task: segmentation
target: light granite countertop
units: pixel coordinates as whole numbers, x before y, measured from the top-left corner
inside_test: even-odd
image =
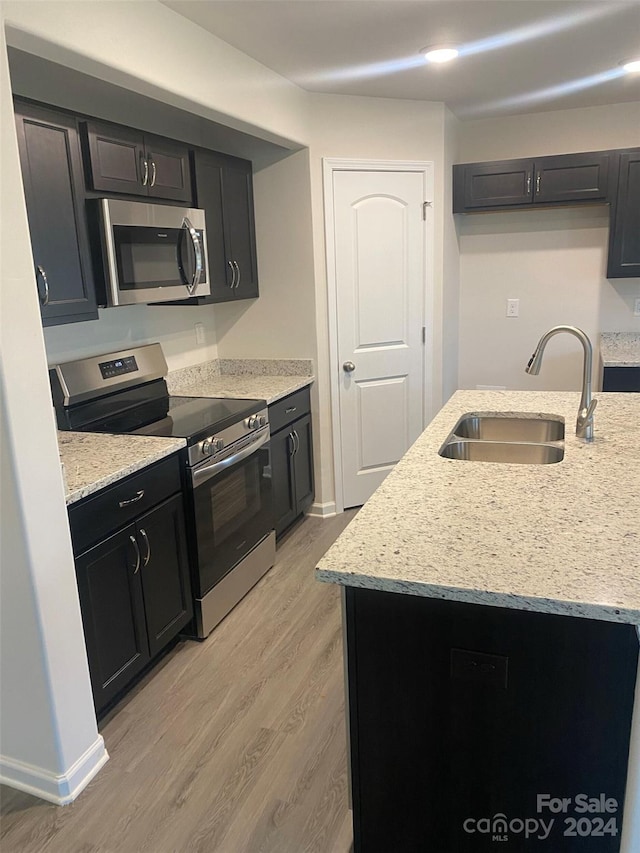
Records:
[[[640,394],[598,393],[594,441],[588,444],[574,436],[579,394],[559,392],[495,392],[459,391],[449,401],[319,563],[316,577],[324,582],[475,603],[640,625]],[[440,457],[438,451],[462,414],[471,413],[509,412],[547,413],[565,418],[565,458],[557,464],[525,465],[456,461]]]
[[[100,433],[83,433],[58,431],[58,442],[61,461],[64,465],[66,494],[66,504],[70,505],[131,474],[179,450],[186,445],[185,439],[181,439],[127,435],[115,435]]]
[[[171,395],[252,399],[264,399],[270,404],[313,383],[312,361],[304,359],[221,359],[171,372],[166,379]]]
[[[640,333],[627,333],[610,332],[600,334],[600,353],[604,367],[640,367]]]

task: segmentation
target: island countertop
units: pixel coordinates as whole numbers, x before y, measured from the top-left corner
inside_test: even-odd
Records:
[[[444,599],[640,625],[640,394],[599,393],[595,415],[594,442],[586,443],[574,435],[579,393],[561,392],[459,391],[453,396],[321,560],[316,573],[318,580],[351,586]],[[461,416],[468,413],[499,413],[522,412],[563,417],[565,421],[564,459],[556,464],[526,465],[457,461],[440,457],[438,451]]]

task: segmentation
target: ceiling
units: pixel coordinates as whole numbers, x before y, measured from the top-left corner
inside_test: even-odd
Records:
[[[167,6],[308,91],[445,102],[461,120],[640,100],[640,74],[623,74],[619,62],[640,56],[640,2],[634,0],[389,0],[161,0]],[[418,53],[421,47],[450,41],[461,46],[461,56],[450,65],[427,65]]]

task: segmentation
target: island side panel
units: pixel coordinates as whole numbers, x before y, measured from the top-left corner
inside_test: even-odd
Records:
[[[431,853],[480,853],[496,849],[497,833],[521,853],[553,848],[554,853],[619,853],[638,653],[637,635],[634,626],[476,605],[349,587],[346,594],[353,809],[355,853]],[[507,815],[507,832],[485,832],[486,822],[499,814]],[[564,811],[552,811],[550,799],[539,810],[538,794],[568,800]],[[589,811],[581,811],[580,793],[588,795]],[[531,820],[528,838],[517,822]],[[576,835],[564,835],[583,817]],[[602,807],[590,801],[605,794]]]

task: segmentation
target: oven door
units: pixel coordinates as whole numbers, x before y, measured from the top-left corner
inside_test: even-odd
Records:
[[[194,535],[197,553],[196,597],[202,597],[232,569],[274,526],[272,498],[269,435],[268,428],[256,441],[220,461],[207,461],[191,469],[191,479],[195,525]]]

